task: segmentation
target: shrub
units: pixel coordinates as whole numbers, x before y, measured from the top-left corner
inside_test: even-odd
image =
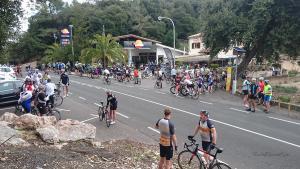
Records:
[[[291,70],[293,71],[289,71],[288,74],[289,77],[294,77],[299,73],[295,70]]]
[[[213,69],[215,69],[219,67],[219,64],[210,64],[209,67]]]
[[[289,96],[279,96],[278,99],[283,102],[289,103],[291,101],[291,97]]]
[[[273,89],[274,92],[278,93],[282,93],[293,94],[297,93],[298,89],[297,87],[290,87],[278,86],[274,86]]]

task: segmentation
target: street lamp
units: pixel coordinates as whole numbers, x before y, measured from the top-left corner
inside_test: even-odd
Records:
[[[163,19],[169,19],[167,20],[171,21],[173,28],[173,44],[174,54],[175,52],[175,27],[174,23],[172,19],[167,17],[158,16],[158,20],[161,21]],[[173,54],[173,67],[175,67],[175,57]]]
[[[55,32],[54,34],[53,32],[53,36],[55,40],[55,45],[56,43],[57,37]]]
[[[69,25],[69,26],[71,33],[71,40],[72,52],[73,60],[74,58],[74,54],[73,41],[73,25]]]

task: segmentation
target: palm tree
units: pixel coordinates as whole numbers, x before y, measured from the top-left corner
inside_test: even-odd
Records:
[[[92,40],[90,40],[90,45],[94,47],[92,48],[86,48],[81,51],[81,59],[86,61],[90,61],[95,59],[102,62],[102,65],[106,66],[114,62],[120,62],[125,63],[127,57],[121,46],[113,39],[112,35],[108,34],[107,36],[103,35],[96,34]]]

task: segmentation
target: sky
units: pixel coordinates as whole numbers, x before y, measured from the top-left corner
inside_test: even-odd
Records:
[[[21,20],[21,31],[23,32],[27,31],[28,27],[28,18],[36,13],[36,11],[34,11],[30,10],[34,8],[34,4],[30,3],[27,3],[33,0],[30,0],[23,0],[22,3],[22,8],[24,12],[24,15],[22,19]],[[70,4],[71,4],[73,0],[64,0],[62,1]],[[82,3],[87,1],[89,0],[77,0],[77,2]],[[34,1],[38,1],[36,0],[34,0]]]

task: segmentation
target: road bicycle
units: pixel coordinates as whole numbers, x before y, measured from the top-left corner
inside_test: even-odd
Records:
[[[99,106],[98,111],[99,120],[101,121],[105,120],[107,128],[108,127],[110,127],[110,121],[109,114],[108,110],[104,107],[104,102],[101,101]]]
[[[162,86],[162,80],[158,79],[155,81],[154,88],[160,88],[161,90]]]
[[[219,154],[223,152],[222,148],[215,147],[215,153],[211,154],[211,153],[206,152],[199,148],[199,144],[196,144],[196,140],[192,139],[193,138],[188,138],[190,142],[189,144],[185,143],[184,146],[184,150],[179,153],[178,156],[177,161],[180,168],[181,169],[231,169],[231,167],[227,164],[217,159],[217,154]],[[201,157],[205,154],[206,154],[210,155],[210,159],[208,163],[205,161],[204,157]]]
[[[188,90],[187,89],[187,85],[183,83],[181,83],[179,84],[178,93],[179,93],[183,96],[190,96],[194,99],[198,99],[199,97],[199,90],[197,85],[196,84],[192,84],[194,85]],[[172,83],[172,86],[170,88],[170,92],[173,94],[177,93],[176,92],[176,84],[174,83]]]
[[[58,109],[52,108],[51,104],[47,104],[46,107],[46,113],[42,115],[45,116],[53,116],[58,120],[56,121],[61,120],[61,115],[60,111],[56,110]],[[24,114],[25,114],[25,113],[21,105],[22,104],[16,104],[15,107],[15,113]],[[31,111],[30,113],[34,115],[41,116],[41,115],[37,107],[33,105],[31,107]]]
[[[111,78],[106,76],[104,76],[103,79],[103,83],[109,85],[111,84]]]

